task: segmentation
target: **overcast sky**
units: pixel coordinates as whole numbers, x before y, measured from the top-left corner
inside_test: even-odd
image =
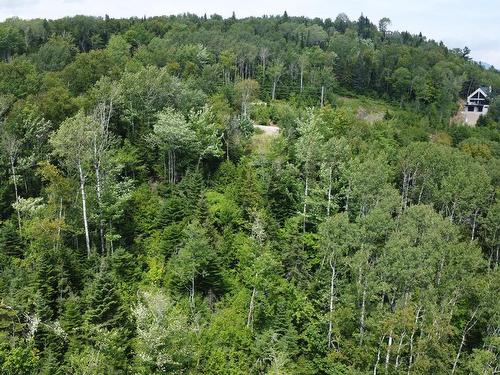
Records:
[[[441,40],[451,48],[468,46],[472,51],[471,55],[475,60],[487,62],[500,68],[500,0],[350,0],[346,1],[324,0],[254,0],[241,2],[222,0],[102,0],[0,0],[0,20],[14,16],[25,18],[57,18],[79,14],[103,16],[107,13],[110,17],[151,16],[177,14],[186,12],[210,15],[216,13],[228,18],[234,10],[238,18],[268,14],[282,14],[285,9],[290,16],[302,16],[328,18],[334,19],[338,13],[344,12],[352,19],[357,19],[362,12],[375,24],[383,17],[389,17],[393,23],[390,29],[415,33],[421,32],[430,39]]]

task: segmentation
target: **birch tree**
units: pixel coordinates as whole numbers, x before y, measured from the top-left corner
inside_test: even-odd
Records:
[[[164,177],[169,183],[174,184],[177,179],[177,171],[176,167],[178,158],[181,151],[187,148],[196,141],[195,132],[189,126],[183,115],[171,108],[167,108],[158,114],[156,122],[153,127],[153,132],[146,137],[151,144],[159,150],[163,163],[163,171]]]
[[[92,147],[93,133],[91,125],[93,120],[87,116],[81,110],[75,116],[64,121],[56,132],[52,134],[50,141],[55,153],[68,168],[77,172],[79,180],[79,186],[82,202],[82,210],[87,256],[90,257],[91,251],[87,206],[86,183],[89,173],[89,165],[92,159]]]
[[[240,82],[236,83],[235,88],[237,99],[241,106],[241,110],[242,116],[247,117],[248,115],[248,111],[249,105],[255,98],[258,93],[259,89],[259,85],[257,81],[249,79],[239,81]]]
[[[298,62],[300,70],[300,92],[303,92],[304,88],[304,78],[305,72],[307,68],[309,65],[309,58],[307,54],[304,53],[299,56]]]
[[[36,109],[30,108],[24,108],[10,123],[4,122],[0,129],[0,156],[2,153],[7,160],[9,167],[9,174],[14,187],[15,199],[14,205],[18,202],[21,197],[21,192],[23,185],[25,194],[29,193],[28,179],[24,178],[28,171],[36,166],[38,162],[46,157],[45,153],[47,153],[46,142],[50,129],[50,122],[41,117]],[[21,229],[21,219],[19,213],[16,209],[19,229]],[[3,109],[0,102],[0,120],[1,118]]]
[[[306,229],[308,201],[311,180],[316,177],[315,176],[321,156],[322,143],[323,138],[319,129],[321,122],[319,117],[318,117],[311,108],[305,116],[305,118],[298,122],[298,128],[300,136],[297,142],[296,147],[297,156],[302,166],[302,173],[304,180],[304,197],[302,215],[303,213],[303,233]]]
[[[92,94],[95,96],[96,103],[91,114],[91,131],[92,163],[95,175],[96,183],[96,193],[98,206],[100,243],[102,255],[105,251],[105,227],[103,195],[103,184],[106,176],[107,160],[109,151],[115,142],[115,140],[109,129],[110,121],[120,94],[120,87],[115,85],[108,79],[102,79],[96,85]]]
[[[351,149],[346,139],[344,138],[332,138],[324,145],[321,166],[321,178],[324,184],[323,187],[327,199],[326,206],[326,216],[330,216],[336,204],[337,204],[336,199],[343,183],[342,178],[348,168],[351,154]]]
[[[338,297],[337,293],[337,289],[339,270],[342,266],[342,263],[350,248],[355,247],[355,235],[356,231],[353,225],[349,223],[348,214],[342,213],[331,217],[319,226],[319,235],[320,239],[319,244],[322,257],[322,266],[328,270],[329,276],[328,309],[327,317],[328,327],[327,339],[328,343],[328,349],[333,349],[336,347],[334,334],[339,331],[333,326],[334,318],[335,302]]]
[[[223,154],[223,148],[222,141],[224,134],[224,126],[218,122],[216,115],[212,108],[208,106],[204,106],[200,111],[191,111],[189,118],[189,124],[196,136],[196,150],[198,155],[197,162],[197,169],[199,168],[202,161],[208,158],[220,158]]]
[[[189,323],[187,315],[175,303],[171,297],[158,290],[141,290],[138,294],[138,302],[133,308],[132,313],[135,319],[137,338],[134,343],[136,369],[141,373],[161,373],[182,371],[193,360],[192,329]]]
[[[172,283],[180,289],[187,289],[189,294],[189,302],[193,315],[196,313],[195,299],[197,282],[205,279],[210,275],[210,271],[215,268],[215,254],[209,240],[207,232],[197,220],[193,220],[183,231],[183,244],[175,256],[171,259],[170,264],[172,272],[171,277]]]
[[[279,60],[277,60],[273,62],[273,64],[269,67],[268,71],[270,76],[272,80],[272,84],[271,99],[275,101],[276,95],[276,91],[277,85],[283,73],[284,68],[284,64]]]
[[[14,186],[15,198],[15,203],[19,202],[18,177],[17,173],[16,168],[22,142],[17,136],[5,130],[1,133],[1,145],[3,152],[7,158],[9,163],[10,169],[10,174],[12,182]],[[21,228],[21,218],[20,213],[18,209],[16,209],[18,225],[19,231]]]
[[[266,64],[270,54],[269,48],[265,47],[264,47],[259,50],[259,56],[261,60],[262,66],[262,78],[263,82],[265,80],[266,72]]]

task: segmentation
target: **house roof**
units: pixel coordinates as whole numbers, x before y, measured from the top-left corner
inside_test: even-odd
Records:
[[[489,87],[480,87],[473,92],[466,98],[470,99],[471,98],[479,92],[480,92],[486,97],[484,98],[488,98],[491,91]]]
[[[491,93],[491,87],[484,86],[480,86],[482,87],[479,87],[488,97]]]

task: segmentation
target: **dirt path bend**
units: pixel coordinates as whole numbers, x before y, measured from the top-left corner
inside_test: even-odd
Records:
[[[266,134],[269,135],[276,135],[280,132],[280,128],[276,126],[268,125],[254,125],[255,128],[260,129]]]

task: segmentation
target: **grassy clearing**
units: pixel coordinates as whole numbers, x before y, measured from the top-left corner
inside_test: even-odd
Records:
[[[351,97],[339,97],[338,102],[339,107],[347,107],[351,109],[355,113],[356,117],[362,120],[372,123],[383,120],[384,116],[388,109],[392,109],[394,108],[389,108],[387,103],[382,101],[378,101],[374,99],[370,98],[362,97],[355,98]]]
[[[256,128],[253,136],[252,137],[250,147],[253,152],[259,154],[265,154],[269,153],[272,142],[276,135],[266,133],[260,129]]]

